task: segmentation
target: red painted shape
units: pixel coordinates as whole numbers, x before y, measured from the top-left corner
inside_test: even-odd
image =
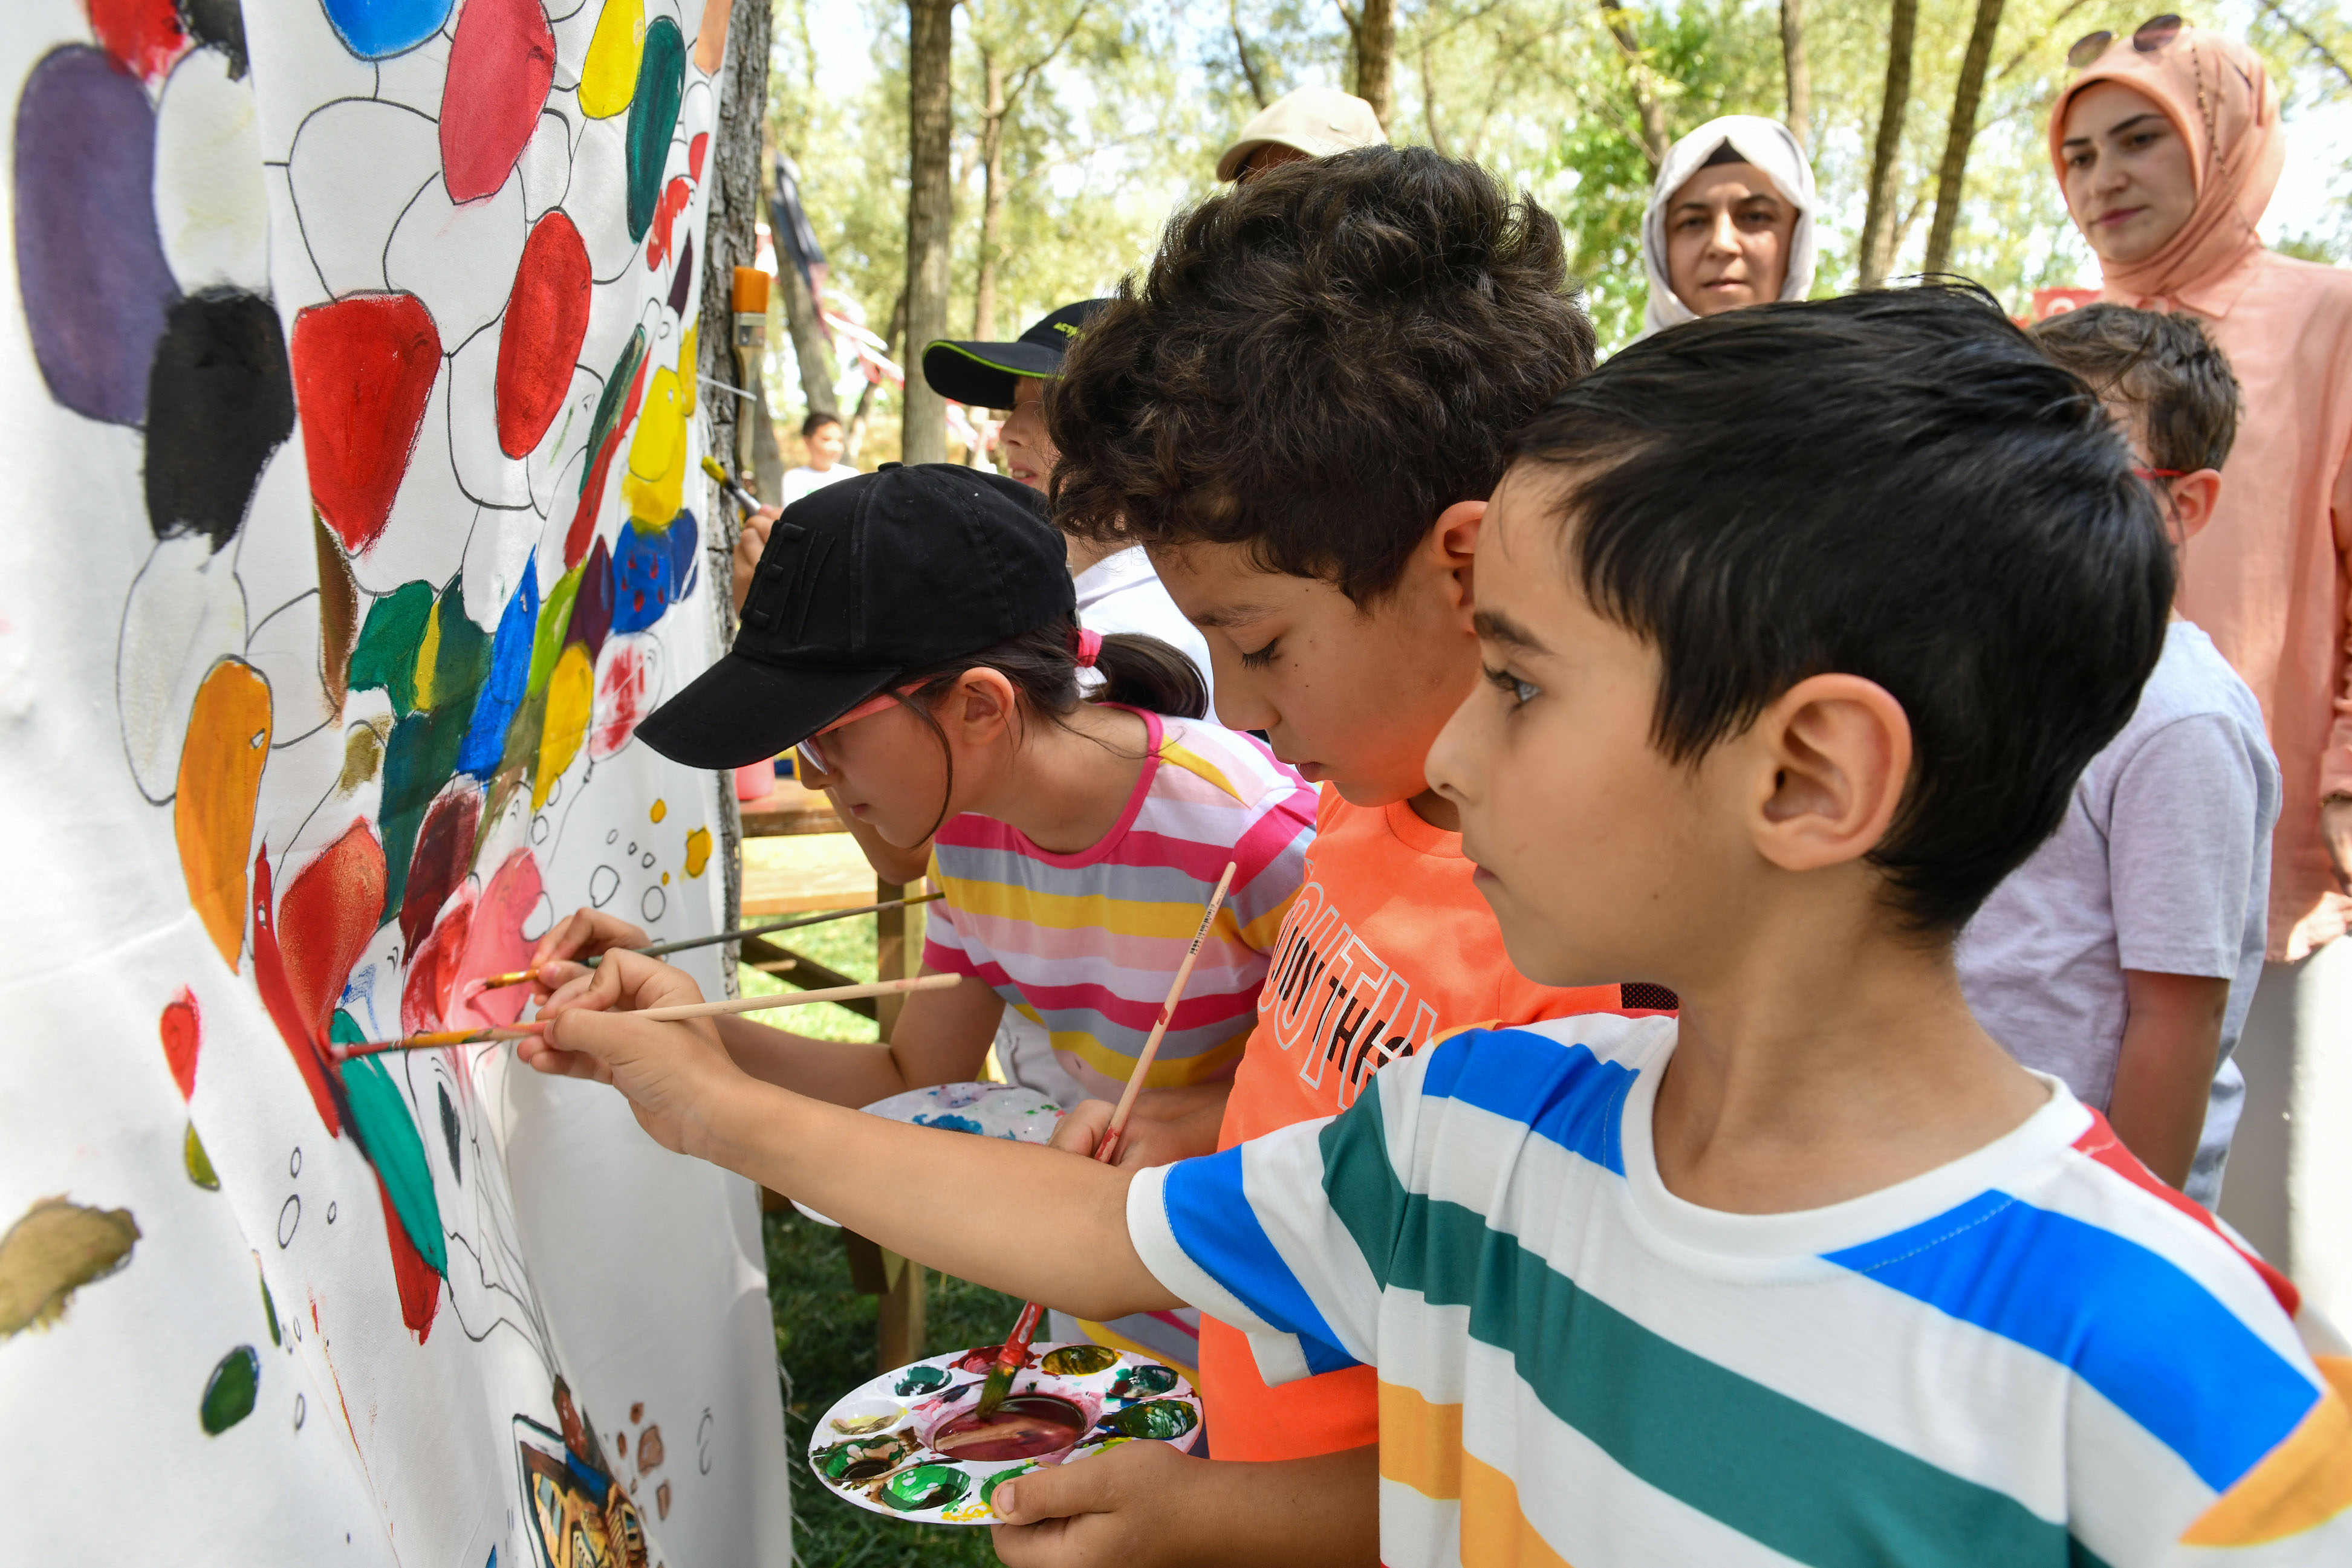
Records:
[[[541,0],[466,0],[458,19],[445,80],[439,130],[445,183],[453,203],[463,204],[495,194],[505,183],[533,132],[551,89],[556,55],[554,39]]]
[[[470,868],[482,803],[481,792],[462,780],[458,787],[436,798],[428,807],[411,857],[399,918],[404,943],[414,954],[421,934],[429,929],[451,894],[465,879]]]
[[[172,1075],[185,1101],[193,1095],[201,1041],[200,1019],[197,1005],[191,990],[184,987],[175,998],[163,1009],[159,1025],[162,1044]]]
[[[392,1265],[401,1303],[404,1322],[421,1345],[427,1338],[438,1307],[442,1280],[410,1240],[380,1175],[377,1178]]]
[[[2204,1207],[2155,1176],[2120,1141],[2103,1114],[2093,1109],[2093,1124],[2073,1145],[2077,1150],[2213,1232],[2251,1265],[2291,1318],[2300,1308],[2300,1291],[2287,1277],[2223,1231]]]
[[[420,298],[406,293],[354,294],[301,311],[296,318],[289,354],[314,502],[351,554],[362,553],[381,535],[415,446],[441,358],[441,343],[433,319]]]
[[[531,851],[524,847],[510,853],[494,873],[475,907],[455,970],[457,984],[444,1016],[446,1028],[514,1023],[528,1000],[527,987],[507,987],[487,991],[475,990],[468,983],[486,976],[516,971],[526,967],[535,944],[522,935],[522,927],[541,899],[541,876]]]
[[[566,214],[557,210],[541,218],[530,232],[517,269],[501,329],[496,380],[496,415],[500,448],[508,456],[520,459],[536,448],[562,403],[589,322],[593,284],[592,266],[576,226]]]
[[[697,133],[689,141],[688,155],[689,177],[698,183],[709,140],[709,133]]]
[[[87,0],[92,31],[100,46],[126,70],[152,85],[163,78],[191,45],[181,23],[175,0]]]
[[[595,533],[595,523],[612,464],[625,436],[630,434],[642,404],[651,356],[636,371],[618,419],[595,455],[586,485],[583,488],[575,516],[567,532],[564,559],[566,571],[578,565]]]
[[[656,695],[656,669],[647,652],[648,640],[632,636],[608,641],[597,673],[588,747],[592,759],[601,761],[616,754],[629,743],[636,727],[652,709]]]
[[[656,205],[647,246],[648,270],[657,270],[673,253],[674,232],[677,219],[682,215],[692,193],[692,184],[683,176],[672,179]]]
[[[404,1033],[430,1032],[444,1029],[459,980],[459,967],[467,944],[478,889],[469,882],[458,888],[445,912],[427,935],[410,951],[401,1003],[402,1028]]]
[[[364,821],[355,819],[344,833],[292,876],[277,910],[281,962],[289,990],[310,1036],[321,1037],[352,969],[365,950],[382,918],[386,888],[386,865],[383,850]]]
[[[340,1137],[342,1121],[338,1087],[330,1076],[324,1033],[307,1020],[288,979],[278,943],[271,894],[271,874],[265,850],[257,852],[252,880],[254,907],[251,953],[254,979],[260,997],[300,1071],[323,1124],[331,1134]]]

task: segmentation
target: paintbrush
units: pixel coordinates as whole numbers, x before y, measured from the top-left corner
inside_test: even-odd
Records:
[[[929,893],[844,910],[823,913],[728,930],[704,936],[681,939],[627,949],[642,956],[657,957],[678,952],[738,939],[929,903],[944,898],[944,893]],[[529,983],[538,971],[529,969],[487,977],[471,983],[471,990],[477,991]],[[602,954],[582,958],[564,960],[593,968],[600,965]]]
[[[627,1015],[658,1022],[730,1015],[950,988],[960,983],[961,975],[935,974],[915,977],[865,983],[773,996],[758,996],[651,1009]],[[337,1061],[390,1051],[429,1049],[523,1039],[542,1033],[544,1019],[517,1025],[415,1034],[391,1040],[332,1045],[330,1050]]]
[[[1129,1118],[1202,947],[1237,869],[1234,862],[1228,862],[1205,908],[1188,949],[1173,978],[1170,989],[1092,1158],[1106,1165],[1114,1162]],[[992,1414],[1009,1394],[1013,1377],[1024,1364],[1044,1309],[1038,1302],[1026,1302],[985,1379],[973,1412],[976,1417]]]
[[[730,475],[716,459],[706,454],[701,459],[701,466],[707,475],[719,484],[728,497],[748,515],[761,509],[760,501]]]

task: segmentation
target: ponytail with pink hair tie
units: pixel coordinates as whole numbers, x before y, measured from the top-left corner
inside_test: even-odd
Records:
[[[1097,664],[1103,642],[1100,632],[1083,628],[1075,631],[1072,639],[1072,652],[1076,664],[1082,668],[1092,667]]]

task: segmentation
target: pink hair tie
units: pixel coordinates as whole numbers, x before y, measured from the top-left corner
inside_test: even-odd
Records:
[[[1075,632],[1073,653],[1076,664],[1081,668],[1096,666],[1103,642],[1102,635],[1096,631],[1081,628]]]

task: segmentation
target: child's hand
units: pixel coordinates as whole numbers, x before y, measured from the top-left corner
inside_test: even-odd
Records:
[[[1189,1534],[1197,1511],[1186,1507],[1187,1484],[1208,1467],[1162,1442],[1125,1443],[1077,1463],[1041,1468],[997,1489],[992,1502],[1001,1522],[992,1526],[992,1545],[1006,1568],[1141,1568],[1204,1561]]]
[[[587,970],[566,962],[580,956],[600,955],[619,948],[633,948],[647,945],[650,939],[644,930],[600,911],[584,906],[554,925],[539,941],[526,967],[533,975],[530,983],[534,999],[543,1008],[551,1000],[551,993]],[[541,974],[552,964],[564,966],[551,975]]]
[[[631,1016],[646,1009],[703,1000],[691,977],[643,956],[619,949],[609,953],[597,969],[576,976],[557,991],[541,1013],[548,1027],[541,1036],[518,1043],[520,1061],[541,1072],[609,1082],[627,1097],[641,1125],[659,1143],[677,1153],[702,1154],[711,1145],[710,1119],[732,1090],[748,1082],[722,1047],[711,1019],[659,1023]]]
[[[1215,1153],[1224,1095],[1206,1096],[1197,1090],[1145,1091],[1138,1098],[1113,1164],[1121,1170],[1167,1165],[1181,1159]],[[1050,1140],[1051,1146],[1090,1156],[1108,1125],[1115,1105],[1101,1100],[1086,1100],[1065,1114]]]

